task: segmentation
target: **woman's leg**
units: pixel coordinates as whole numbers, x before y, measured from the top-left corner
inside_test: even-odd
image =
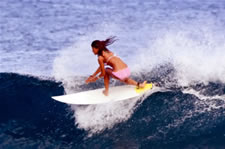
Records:
[[[148,81],[144,81],[144,82],[139,84],[139,83],[134,80],[130,78],[126,78],[123,82],[125,82],[125,83],[130,85],[134,85],[138,87],[144,88],[144,87],[147,82]]]
[[[109,81],[110,77],[109,79],[110,76],[113,77],[113,78],[125,83],[131,85],[135,85],[135,86],[143,88],[147,82],[148,81],[144,81],[144,82],[139,84],[139,83],[134,80],[130,78],[125,78],[127,79],[122,80],[115,76],[114,76],[112,72],[113,72],[113,70],[109,68],[106,68],[106,74],[108,74],[108,78],[105,78],[109,80],[106,80],[105,87],[109,88],[108,87],[107,85],[109,85]]]
[[[108,96],[109,86],[110,76],[121,81],[120,79],[115,77],[112,73],[113,70],[110,68],[106,68],[105,71],[106,72],[104,77],[104,81],[105,89],[103,92],[104,95]]]
[[[104,95],[108,96],[109,84],[110,76],[108,75],[110,75],[107,71],[107,69],[110,69],[108,68],[104,70],[107,72],[105,73],[104,80],[105,90],[103,92]]]

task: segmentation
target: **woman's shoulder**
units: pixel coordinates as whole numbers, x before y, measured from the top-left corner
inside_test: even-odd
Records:
[[[109,51],[104,51],[104,56],[114,55],[114,53],[112,51],[108,50]]]
[[[110,54],[109,53],[108,51],[102,51],[102,54],[98,56],[106,57]]]
[[[99,55],[98,58],[98,60],[103,60],[104,58],[104,56],[103,55]]]

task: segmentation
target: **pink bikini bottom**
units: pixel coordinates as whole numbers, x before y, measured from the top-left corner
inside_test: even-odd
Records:
[[[131,73],[130,72],[129,68],[127,66],[127,68],[120,70],[116,72],[112,72],[113,75],[122,80],[123,80],[129,77]]]

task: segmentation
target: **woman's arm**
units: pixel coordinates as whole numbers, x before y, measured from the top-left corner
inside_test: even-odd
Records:
[[[100,73],[99,77],[104,77],[105,75],[104,61],[104,59],[101,55],[100,57],[99,55],[98,60],[100,67],[101,75]]]
[[[100,65],[93,75],[90,76],[96,76],[97,74],[101,72],[101,68]]]
[[[94,82],[100,78],[105,75],[104,62],[104,58],[101,56],[99,56],[98,59],[99,65],[100,65],[93,75],[92,75],[85,81],[88,85],[89,82]],[[102,73],[98,76],[95,76],[99,73],[101,72]]]
[[[90,82],[94,82],[100,77],[96,77],[96,76],[100,71],[101,73],[101,67],[99,66],[95,73],[93,75],[89,76],[85,82],[88,84]]]

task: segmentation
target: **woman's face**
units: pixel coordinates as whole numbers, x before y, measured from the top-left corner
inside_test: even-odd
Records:
[[[98,49],[94,47],[92,47],[92,50],[95,55],[97,55],[99,50],[100,49]]]

